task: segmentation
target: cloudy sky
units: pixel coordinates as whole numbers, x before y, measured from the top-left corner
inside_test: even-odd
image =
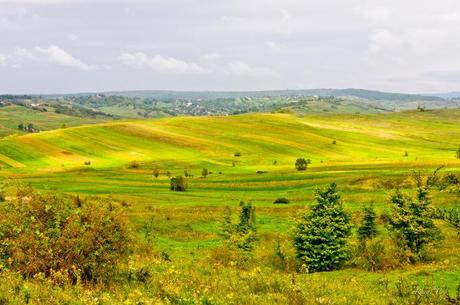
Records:
[[[460,1],[452,0],[242,0],[0,0],[0,93],[54,93],[112,90],[155,89],[194,90],[245,90],[322,88],[362,88],[402,92],[436,92],[460,90]]]

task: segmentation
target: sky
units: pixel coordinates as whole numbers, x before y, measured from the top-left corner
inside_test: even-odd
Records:
[[[247,90],[337,88],[360,88],[396,92],[418,93],[460,91],[460,1],[454,0],[256,0],[0,0],[0,93],[60,93],[133,90]]]

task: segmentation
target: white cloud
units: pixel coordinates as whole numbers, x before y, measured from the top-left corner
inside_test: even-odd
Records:
[[[376,51],[388,47],[392,47],[401,43],[401,39],[388,30],[386,29],[378,29],[374,31],[373,32],[371,36],[371,50]]]
[[[143,67],[147,67],[153,70],[163,72],[169,72],[183,74],[200,74],[208,72],[208,70],[196,63],[188,62],[171,57],[164,57],[160,55],[149,56],[144,53],[140,52],[134,53],[124,53],[119,56],[119,58],[124,64],[132,66]]]
[[[264,67],[254,67],[242,61],[232,61],[226,65],[225,72],[228,75],[234,76],[253,77],[271,77],[276,76],[276,73],[272,70],[268,68]]]
[[[46,60],[53,63],[64,66],[69,67],[75,68],[83,70],[93,70],[97,67],[89,65],[74,57],[70,54],[61,48],[55,45],[52,45],[46,48],[36,47],[34,50],[37,54],[42,56]]]

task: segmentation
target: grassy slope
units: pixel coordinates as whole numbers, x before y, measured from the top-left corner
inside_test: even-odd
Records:
[[[23,134],[17,128],[20,123],[26,124],[31,123],[40,130],[50,130],[60,128],[64,124],[69,127],[77,126],[94,123],[101,122],[103,121],[99,119],[82,118],[70,116],[53,112],[43,112],[30,109],[25,107],[14,105],[0,108],[0,137],[7,136],[13,134]]]
[[[0,162],[5,167],[0,174],[6,177],[29,183],[40,189],[56,189],[70,193],[108,195],[131,203],[130,216],[139,227],[147,219],[155,217],[155,247],[168,253],[175,259],[192,260],[199,258],[189,256],[191,252],[204,253],[220,243],[218,234],[223,205],[231,205],[236,211],[239,200],[252,200],[258,208],[257,215],[262,255],[274,247],[275,240],[280,239],[284,245],[290,245],[289,234],[293,218],[305,204],[312,201],[315,187],[334,181],[338,182],[348,209],[358,218],[361,206],[373,202],[380,213],[389,209],[386,201],[389,189],[398,186],[404,188],[409,186],[408,173],[414,168],[430,171],[440,165],[446,165],[449,170],[459,171],[460,165],[454,152],[460,143],[460,110],[436,111],[370,115],[341,115],[296,117],[284,114],[253,114],[225,117],[182,117],[156,120],[115,122],[13,137],[0,140]],[[374,285],[383,277],[393,279],[402,273],[417,277],[428,277],[440,285],[454,289],[460,272],[460,253],[451,246],[459,241],[450,227],[442,226],[448,237],[438,250],[439,262],[381,274],[376,274],[353,270],[337,271],[330,276],[348,276],[360,278]],[[156,180],[151,174],[154,167],[180,176],[185,168],[195,176],[190,182],[190,189],[184,193],[169,192],[169,179],[163,174]],[[438,193],[433,202],[438,206],[459,207],[460,201],[454,194]],[[306,172],[297,172],[292,168],[296,157],[311,158],[312,164]],[[278,197],[288,197],[293,203],[285,206],[273,206],[272,201]],[[206,179],[197,177],[204,166],[214,172]],[[135,159],[141,162],[140,169],[128,169],[127,165]],[[242,157],[233,157],[235,151],[241,151]],[[83,167],[84,161],[91,161],[91,167]],[[267,174],[255,174],[259,170],[266,170]],[[403,157],[406,150],[409,157]]]

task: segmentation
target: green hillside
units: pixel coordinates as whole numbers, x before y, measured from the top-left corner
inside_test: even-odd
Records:
[[[43,131],[61,128],[64,124],[68,127],[78,126],[86,124],[90,124],[104,121],[100,119],[85,118],[60,114],[53,111],[40,111],[25,107],[12,104],[4,107],[0,107],[0,138],[3,137],[14,134],[23,134],[23,131],[18,130],[18,125],[22,123],[26,125],[32,123],[36,129]]]

